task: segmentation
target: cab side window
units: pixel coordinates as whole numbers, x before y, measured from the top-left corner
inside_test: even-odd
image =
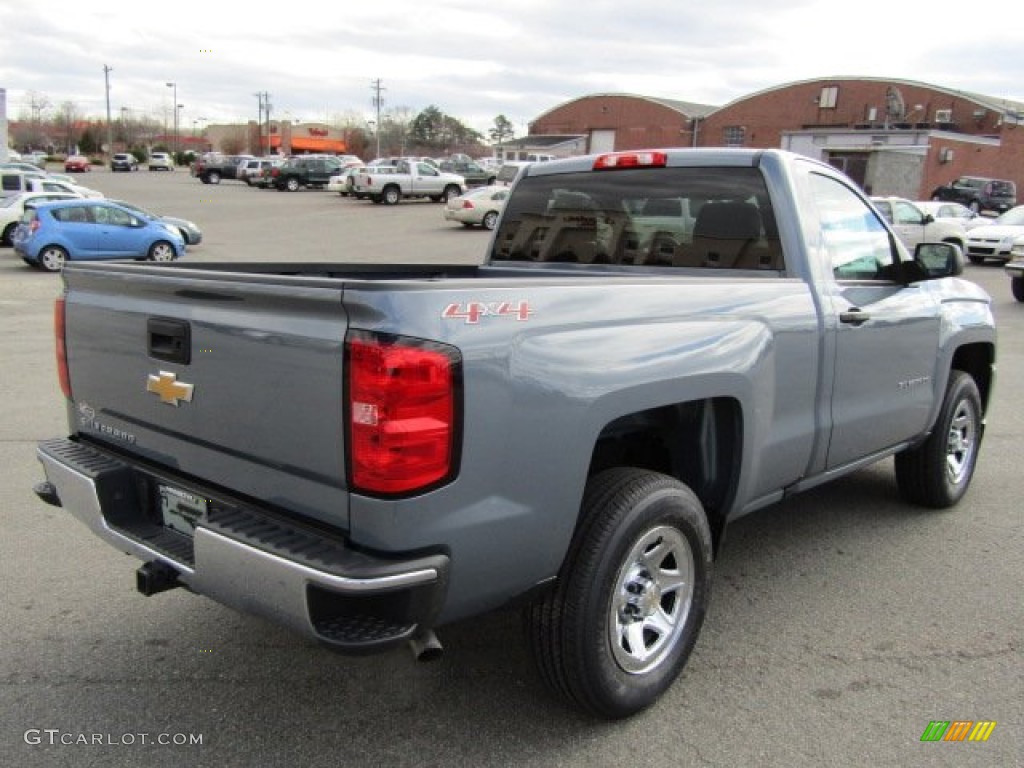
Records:
[[[817,208],[822,236],[822,240],[832,273],[837,280],[891,280],[893,276],[894,250],[888,231],[882,223],[876,211],[850,189],[833,178],[812,172],[810,179],[812,198]]]

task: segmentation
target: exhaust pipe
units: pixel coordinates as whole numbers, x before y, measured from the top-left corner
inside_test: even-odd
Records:
[[[419,629],[408,642],[415,659],[422,662],[434,661],[440,659],[443,654],[443,648],[439,640],[433,630],[429,629]]]
[[[136,573],[136,585],[139,592],[148,597],[183,585],[178,582],[178,571],[162,562],[154,560],[146,563],[139,568]]]

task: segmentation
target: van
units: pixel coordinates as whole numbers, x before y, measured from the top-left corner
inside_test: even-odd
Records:
[[[47,175],[43,172],[35,173],[28,171],[5,169],[0,172],[0,191],[4,197],[25,192],[34,191],[31,181],[34,179],[46,179]]]

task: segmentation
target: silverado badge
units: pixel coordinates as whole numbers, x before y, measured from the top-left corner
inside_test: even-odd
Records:
[[[148,375],[146,387],[147,391],[159,395],[161,402],[178,407],[180,400],[188,402],[192,400],[194,388],[192,384],[177,381],[176,374],[171,372],[162,371],[157,375]]]

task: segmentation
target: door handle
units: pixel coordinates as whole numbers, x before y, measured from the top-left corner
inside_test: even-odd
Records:
[[[839,318],[840,322],[846,324],[851,324],[857,326],[861,325],[870,319],[871,315],[858,308],[851,308],[850,310],[840,313]]]

